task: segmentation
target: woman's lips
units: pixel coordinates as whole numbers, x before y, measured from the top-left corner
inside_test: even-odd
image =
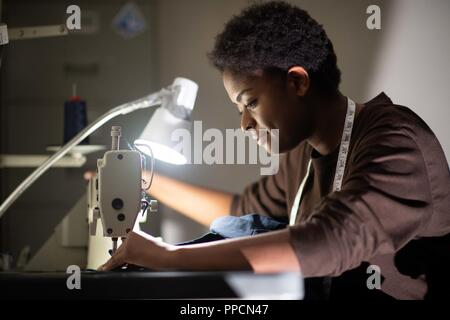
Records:
[[[268,137],[267,139],[267,134],[263,134],[262,136],[257,139],[257,141],[258,145],[263,146],[265,146],[267,143]]]
[[[268,137],[269,133],[266,131],[264,131],[260,132],[261,136],[258,136],[258,134],[257,130],[253,129],[249,129],[248,131],[251,135],[254,140],[256,141],[259,146],[264,147],[266,146],[268,141]]]
[[[254,140],[258,141],[258,137],[257,132],[255,129],[250,129],[249,132]]]

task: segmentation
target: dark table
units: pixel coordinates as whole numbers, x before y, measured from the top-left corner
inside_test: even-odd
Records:
[[[303,280],[298,274],[288,273],[257,275],[251,272],[157,272],[145,271],[109,272],[81,271],[80,276],[80,289],[68,289],[67,282],[71,274],[63,272],[0,272],[0,299],[223,299],[234,298],[257,299],[303,299]]]

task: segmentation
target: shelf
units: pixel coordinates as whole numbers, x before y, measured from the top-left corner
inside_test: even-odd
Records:
[[[0,155],[0,168],[31,168],[40,166],[43,162],[50,157],[47,155]],[[82,155],[80,156],[75,156],[72,155],[63,157],[51,167],[79,167],[83,166],[86,161],[86,157]]]
[[[55,163],[52,167],[67,168],[75,168],[83,166],[86,161],[86,155],[98,151],[104,150],[107,147],[100,145],[78,145],[68,152],[68,154]],[[40,166],[44,161],[48,159],[51,155],[21,155],[13,154],[11,155],[0,155],[0,168],[32,168]],[[48,151],[57,152],[62,146],[50,146],[46,148]]]

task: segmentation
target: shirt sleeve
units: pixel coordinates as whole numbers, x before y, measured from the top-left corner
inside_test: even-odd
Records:
[[[286,166],[283,162],[288,160],[284,157],[280,164],[278,172],[276,174],[262,177],[260,180],[246,187],[241,195],[234,195],[230,210],[230,215],[239,216],[255,213],[268,216],[281,221],[287,221],[288,219],[287,213],[286,192],[286,185],[285,176]]]
[[[347,165],[347,171],[341,191],[330,193],[315,210],[310,219],[301,224],[290,227],[291,241],[300,263],[303,274],[308,277],[317,276],[337,276],[348,270],[353,269],[376,255],[395,252],[413,238],[426,226],[432,213],[432,200],[426,166],[421,150],[409,130],[398,126],[380,127],[369,131],[367,135],[357,141]]]

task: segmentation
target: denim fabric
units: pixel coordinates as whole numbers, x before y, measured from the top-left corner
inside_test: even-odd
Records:
[[[178,244],[179,245],[185,245],[208,242],[230,238],[235,238],[254,235],[285,228],[287,224],[273,219],[269,217],[256,214],[249,214],[241,217],[229,216],[222,217],[214,220],[210,227],[210,232],[199,238]]]
[[[256,214],[249,214],[241,217],[229,216],[222,217],[214,220],[210,227],[210,232],[218,234],[226,238],[234,238],[246,236],[249,236],[285,228],[288,224],[280,222],[269,217]]]

